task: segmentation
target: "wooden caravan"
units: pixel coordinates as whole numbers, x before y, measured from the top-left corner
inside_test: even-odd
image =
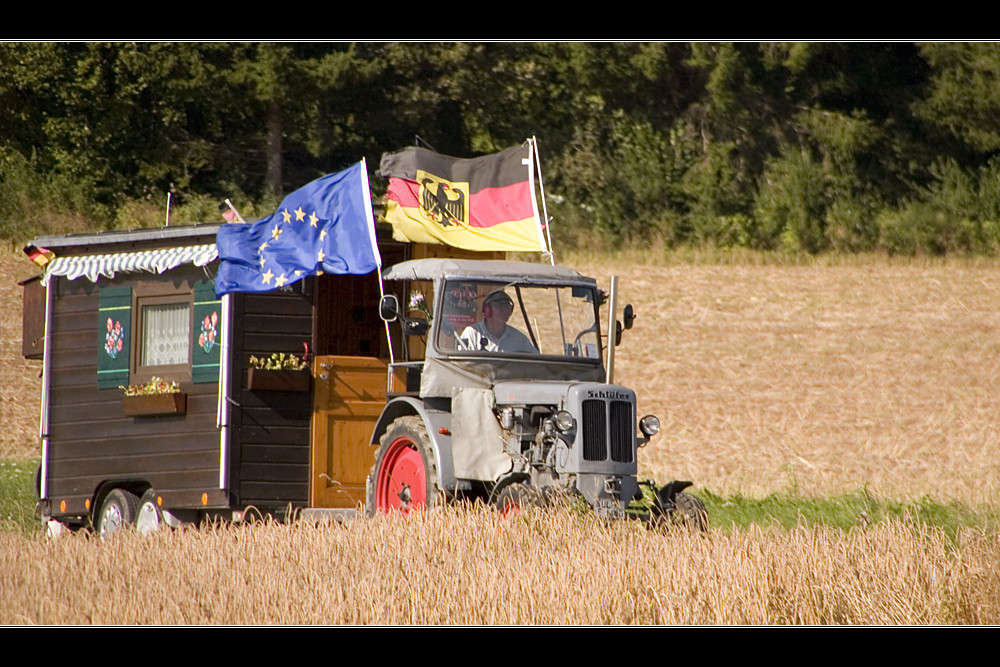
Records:
[[[70,525],[92,525],[104,533],[130,522],[145,528],[212,515],[241,518],[248,508],[282,516],[290,510],[353,512],[365,499],[365,480],[375,458],[371,434],[389,393],[408,390],[405,371],[388,378],[389,358],[400,358],[404,341],[390,341],[378,313],[380,292],[378,275],[317,275],[265,293],[238,293],[215,298],[213,278],[218,264],[214,246],[219,224],[202,225],[41,238],[33,243],[55,253],[40,279],[25,282],[25,355],[43,354],[41,505],[43,516]],[[415,258],[445,255],[499,258],[503,253],[470,253],[446,247],[394,243],[388,229],[379,228],[378,240],[383,266]],[[268,372],[250,368],[250,358],[282,353],[309,356],[307,371]],[[176,394],[127,397],[122,388],[150,383],[156,377],[178,386]],[[409,285],[396,283],[401,302]]]

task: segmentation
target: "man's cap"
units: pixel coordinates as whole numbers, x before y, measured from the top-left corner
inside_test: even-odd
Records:
[[[504,303],[512,307],[513,306],[513,302],[510,296],[505,293],[502,289],[498,289],[487,294],[483,301],[483,305],[494,303]]]

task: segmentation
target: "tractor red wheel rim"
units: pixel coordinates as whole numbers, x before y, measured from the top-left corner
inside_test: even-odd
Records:
[[[404,513],[422,509],[426,504],[426,477],[423,459],[414,442],[410,438],[400,437],[392,443],[382,461],[377,477],[376,505],[379,510],[384,511],[398,510]]]
[[[505,517],[511,517],[520,515],[522,511],[522,506],[520,501],[516,500],[512,500],[505,503],[501,511],[501,516]]]

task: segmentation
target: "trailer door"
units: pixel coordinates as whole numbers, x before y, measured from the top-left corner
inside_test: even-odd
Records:
[[[385,405],[388,363],[384,360],[368,357],[321,355],[313,360],[314,377],[310,495],[310,507],[351,508],[364,501],[366,478],[374,461],[375,448],[369,444],[375,424]]]
[[[311,429],[309,506],[316,508],[354,508],[365,500],[365,480],[373,464],[375,449],[370,443],[375,424],[385,405],[389,351],[384,325],[378,315],[380,291],[377,275],[324,275],[317,278],[314,324],[315,355],[312,360],[313,387]]]

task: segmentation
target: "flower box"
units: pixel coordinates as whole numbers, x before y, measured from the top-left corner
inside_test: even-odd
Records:
[[[135,395],[122,397],[122,404],[125,416],[141,416],[186,414],[186,393],[176,393]]]
[[[261,369],[253,367],[249,368],[248,387],[251,391],[271,391],[306,392],[310,390],[311,384],[311,374],[308,368],[299,370],[283,369]]]

